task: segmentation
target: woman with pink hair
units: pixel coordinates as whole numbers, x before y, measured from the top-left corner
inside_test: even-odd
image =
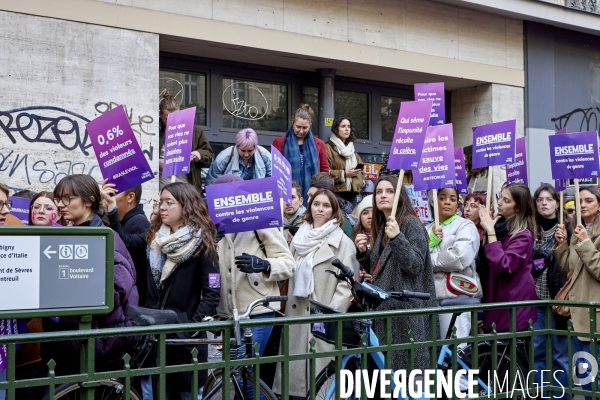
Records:
[[[257,179],[271,176],[271,154],[263,147],[258,145],[258,137],[255,131],[249,127],[237,132],[235,145],[225,149],[219,154],[210,166],[205,182],[207,186],[213,184],[216,179],[221,176],[227,174],[235,175],[240,177],[244,180]]]

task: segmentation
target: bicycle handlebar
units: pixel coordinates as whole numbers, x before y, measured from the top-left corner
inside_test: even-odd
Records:
[[[414,292],[406,290],[399,292],[390,292],[390,297],[395,298],[393,299],[401,300],[413,298],[425,300],[429,300],[431,296],[429,293],[418,292]]]
[[[285,301],[289,300],[287,296],[268,296],[270,297],[262,298],[258,299],[249,304],[246,310],[243,314],[239,315],[237,308],[233,309],[234,327],[234,332],[237,346],[241,346],[241,335],[239,321],[243,319],[249,319],[251,313],[253,309],[259,306],[267,307],[270,302]]]

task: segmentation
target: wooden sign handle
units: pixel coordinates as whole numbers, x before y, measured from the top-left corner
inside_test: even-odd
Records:
[[[582,223],[581,220],[580,196],[579,193],[579,179],[575,177],[574,182],[575,201],[576,215],[576,221],[573,227],[573,228],[577,226],[578,224]]]
[[[404,169],[401,169],[400,172],[397,185],[394,199],[392,209],[391,215],[395,218],[396,213],[397,209],[397,205],[400,198],[400,196],[402,185],[404,174],[405,173]]]
[[[488,178],[487,185],[486,208],[489,213],[491,201],[493,195],[492,191],[493,189],[492,180],[492,174],[493,176],[492,169],[491,165],[488,169],[487,180]]]
[[[433,195],[432,193],[433,198],[434,218],[434,229],[438,228],[440,223],[439,218],[438,196],[438,192],[437,189],[433,189]]]

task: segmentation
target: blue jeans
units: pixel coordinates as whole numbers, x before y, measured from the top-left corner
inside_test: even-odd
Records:
[[[0,372],[0,380],[1,382],[5,382],[7,379],[7,370],[6,368]],[[5,400],[6,398],[7,394],[5,390],[0,390],[0,400]]]
[[[576,371],[576,376],[581,379],[583,379],[589,376],[592,368],[591,362],[579,357],[573,360],[573,366]],[[591,349],[590,342],[585,342],[580,340],[576,337],[573,337],[573,355],[578,352],[585,352],[591,354]],[[588,365],[587,371],[582,374],[579,373],[578,365],[582,363],[587,363]],[[582,385],[582,389],[591,391],[592,387],[591,382],[586,384]],[[600,360],[600,344],[597,344],[597,348],[596,361],[599,362]],[[590,396],[585,396],[585,400],[590,400],[593,398]],[[598,373],[598,377],[600,377],[600,373]]]
[[[259,343],[259,348],[258,352],[261,357],[264,352],[265,348],[270,336],[274,326],[262,326],[258,327],[251,328],[252,334],[253,335],[252,339],[253,343]],[[249,317],[252,319],[259,319],[274,318],[276,313],[266,313]],[[247,395],[249,400],[253,398],[253,386],[249,381]],[[238,380],[239,384],[243,391],[243,380]],[[244,329],[242,329],[242,342],[244,337]],[[240,353],[242,354],[238,354],[238,358],[242,358],[243,352]]]
[[[535,379],[541,391],[546,386],[552,385],[560,388],[561,383],[564,388],[568,387],[569,374],[568,367],[568,337],[560,335],[551,335],[552,341],[552,360],[551,365],[552,373],[552,378],[548,379],[547,372],[544,372],[544,381],[542,384],[542,370],[547,370],[546,361],[546,344],[547,336],[543,335],[533,337]],[[533,325],[534,330],[540,330],[545,329],[545,307],[538,307],[537,310],[538,319]],[[551,312],[551,328],[556,330],[555,316]],[[549,398],[550,394],[547,392],[543,392],[544,398]],[[570,395],[566,394],[561,399],[568,400]],[[560,396],[561,392],[554,392],[554,397]]]

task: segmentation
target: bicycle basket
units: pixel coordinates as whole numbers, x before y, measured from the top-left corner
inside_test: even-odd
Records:
[[[361,345],[361,336],[364,332],[368,334],[371,323],[369,320],[348,320],[342,322],[342,342],[343,346],[353,347],[357,347]],[[335,344],[335,322],[315,322],[310,324],[311,332],[313,336],[330,344]],[[341,313],[340,311],[333,309],[313,300],[308,300],[311,303],[310,310],[311,315],[321,315]]]

